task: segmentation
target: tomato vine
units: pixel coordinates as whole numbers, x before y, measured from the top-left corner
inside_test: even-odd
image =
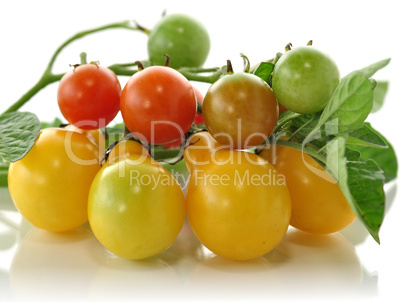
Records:
[[[271,135],[263,145],[263,147],[273,143],[279,146],[288,147],[302,151],[313,158],[332,175],[339,185],[352,209],[366,226],[373,238],[379,243],[379,232],[384,212],[384,198],[383,185],[397,177],[397,161],[395,153],[389,141],[365,121],[368,115],[383,104],[384,92],[378,100],[374,92],[377,87],[388,87],[383,83],[377,82],[371,78],[377,71],[388,65],[391,59],[385,59],[353,72],[340,79],[334,90],[330,92],[330,97],[319,111],[313,110],[293,112],[289,110],[281,115]],[[61,51],[73,42],[89,35],[111,29],[123,29],[142,32],[148,36],[151,32],[131,20],[101,26],[80,32],[70,37],[56,49],[37,83],[0,115],[0,156],[6,161],[0,164],[0,180],[7,170],[7,162],[14,162],[24,157],[32,147],[39,134],[41,123],[34,114],[17,111],[37,93],[48,85],[60,81],[66,73],[53,73],[53,67]],[[183,66],[175,69],[188,80],[214,84],[228,72],[228,67],[189,67]],[[260,78],[275,91],[273,85],[275,69],[283,57],[287,57],[278,52],[273,59],[261,62],[252,68],[245,54],[240,56],[246,59],[244,72]],[[132,76],[140,70],[137,62],[111,64],[108,68],[118,76]],[[181,155],[182,150],[174,149],[165,149],[159,146],[152,146],[152,152],[157,158],[164,160]],[[86,63],[86,53],[80,53],[81,63]],[[289,43],[285,49],[285,54],[293,53]],[[141,63],[146,68],[152,64],[145,59]],[[365,189],[356,186],[353,181],[360,181]],[[378,156],[379,153],[386,154],[386,161]],[[198,102],[197,111],[202,113],[202,106]],[[370,200],[366,200],[368,193],[372,194]],[[311,42],[308,42],[307,50],[311,47]],[[216,119],[221,120],[222,112]],[[256,153],[260,150],[261,146],[257,146]],[[304,84],[304,78],[300,85]]]

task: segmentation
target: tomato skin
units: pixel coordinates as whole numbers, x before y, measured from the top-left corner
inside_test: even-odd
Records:
[[[167,149],[173,148],[179,148],[181,144],[183,141],[183,139],[182,138],[169,143],[164,145],[163,147]],[[197,102],[201,104],[202,106],[204,97],[203,95],[197,88],[193,86]],[[196,125],[200,125],[204,123],[204,120],[201,114],[197,111],[196,114],[194,121],[195,126]]]
[[[286,179],[286,184],[290,192],[292,204],[292,215],[290,224],[294,227],[304,231],[316,234],[326,234],[336,232],[350,225],[356,218],[339,186],[333,179],[314,159],[298,150],[291,148],[280,146],[276,146],[275,155],[272,154],[272,150],[264,150],[260,155],[264,158],[272,160],[274,165],[278,172],[284,175]]]
[[[338,68],[335,62],[326,54],[309,45],[302,47],[297,47],[286,52],[279,59],[275,66],[272,77],[272,88],[279,103],[289,110],[299,113],[314,113],[323,110],[329,101],[340,81],[340,76]]]
[[[195,117],[197,104],[193,88],[189,81],[177,71],[169,67],[161,66],[152,66],[134,74],[129,80],[122,91],[121,100],[121,110],[122,116],[127,128],[132,132],[134,136],[148,143],[157,144],[165,144],[180,138],[190,129]]]
[[[272,90],[267,83],[255,75],[239,72],[240,73],[229,74],[221,78],[210,87],[205,96],[203,107],[203,115],[206,127],[211,134],[220,144],[228,146],[234,149],[240,149],[249,148],[260,144],[265,141],[275,128],[278,118],[278,107],[277,102]]]
[[[200,91],[200,90],[193,86],[193,87],[196,97],[197,102],[202,105],[204,100],[204,96]],[[201,114],[197,111],[194,122],[195,125],[200,125],[204,123],[204,120],[202,114]]]
[[[188,170],[190,172],[194,169],[210,164],[212,160],[213,154],[221,149],[226,148],[222,146],[213,138],[209,132],[205,131],[201,131],[194,134],[189,138],[188,145],[183,153],[184,160]]]
[[[210,250],[220,256],[234,260],[247,260],[257,258],[271,251],[283,238],[288,228],[291,210],[291,204],[288,190],[284,184],[274,179],[276,174],[274,167],[264,160],[254,154],[240,151],[222,150],[216,153],[216,160],[201,169],[195,169],[191,174],[186,196],[186,206],[188,221],[197,238]],[[271,175],[272,183],[258,178]],[[251,177],[247,180],[241,181],[247,175]]]
[[[134,140],[128,139],[129,140],[125,140],[121,141],[112,148],[109,153],[107,159],[107,164],[113,164],[123,159],[126,159],[133,155],[138,155],[138,158],[141,158],[145,160],[145,158],[150,156],[148,150],[139,142]]]
[[[81,65],[66,73],[60,81],[58,88],[57,95],[58,104],[61,112],[69,123],[83,129],[96,129],[104,127],[112,121],[119,111],[120,105],[120,101],[121,87],[118,79],[114,72],[105,67],[92,64]]]
[[[104,154],[106,150],[106,139],[105,135],[102,131],[101,129],[95,129],[87,130],[79,128],[73,125],[68,125],[64,128],[70,131],[75,131],[81,133],[85,135],[98,147],[99,153],[99,162],[101,162],[104,157]]]
[[[210,48],[210,40],[209,35],[205,27],[197,20],[189,16],[182,14],[172,14],[163,17],[154,27],[149,35],[147,48],[150,60],[153,65],[164,65],[165,61],[164,55],[168,54],[170,58],[170,66],[176,69],[182,67],[201,67],[205,62],[208,56]]]
[[[50,231],[59,232],[71,230],[83,224],[88,220],[87,211],[88,192],[93,179],[100,168],[98,148],[86,135],[77,132],[54,128],[48,128],[41,131],[34,146],[25,157],[20,160],[10,164],[8,179],[10,194],[15,205],[23,217],[36,227]]]
[[[178,235],[183,225],[185,217],[185,204],[183,192],[177,182],[169,172],[158,163],[154,161],[149,157],[141,158],[138,154],[118,161],[113,164],[104,165],[95,178],[92,184],[89,195],[88,208],[89,223],[96,237],[105,247],[118,256],[130,259],[141,259],[157,255],[171,245]]]

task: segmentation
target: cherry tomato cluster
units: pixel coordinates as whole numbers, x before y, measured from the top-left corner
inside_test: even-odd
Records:
[[[246,72],[234,73],[231,69],[211,86],[204,97],[182,74],[172,67],[156,65],[139,69],[122,88],[116,75],[109,69],[98,64],[87,64],[76,66],[63,77],[59,84],[57,98],[61,113],[71,125],[67,128],[50,128],[42,130],[33,148],[26,157],[10,166],[9,177],[9,189],[14,202],[24,217],[37,227],[56,232],[74,229],[88,221],[95,236],[107,249],[119,256],[132,259],[140,259],[159,254],[171,245],[177,237],[186,218],[200,242],[217,255],[234,260],[252,259],[268,253],[281,241],[290,225],[305,231],[315,233],[332,233],[349,225],[355,218],[338,185],[314,160],[300,151],[283,147],[265,149],[258,155],[249,150],[267,141],[277,125],[280,105],[295,112],[308,113],[322,110],[339,82],[339,73],[335,64],[327,55],[309,46],[291,49],[278,60],[272,76],[272,86],[256,75]],[[176,147],[178,143],[183,149],[183,157],[189,172],[186,194],[172,175],[150,153],[147,147],[157,145]],[[206,58],[198,55],[209,51],[209,40],[203,34],[205,30],[190,22],[191,34],[186,33],[184,40],[195,39],[194,30],[200,33],[202,50],[188,51],[182,61],[176,50],[171,49],[176,66],[201,66]],[[99,129],[107,126],[120,112],[129,135],[106,150],[104,137]],[[161,44],[172,45],[160,37],[167,29],[159,24],[149,40],[150,60],[157,63],[161,56],[159,49]],[[163,21],[186,27],[188,19],[176,16]],[[197,112],[197,102],[203,106],[202,115]],[[321,172],[314,174],[308,165]],[[195,131],[193,125],[201,126]]]

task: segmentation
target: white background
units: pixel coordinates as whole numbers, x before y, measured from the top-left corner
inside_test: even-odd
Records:
[[[295,46],[306,44],[312,38],[315,46],[326,51],[338,64],[342,75],[382,59],[392,57],[391,64],[376,74],[375,79],[391,81],[384,109],[370,117],[371,124],[390,139],[401,158],[400,119],[402,54],[400,41],[402,25],[398,1],[343,1],[151,1],[49,1],[37,0],[33,1],[1,1],[0,7],[0,113],[32,86],[39,79],[55,49],[69,37],[79,31],[114,22],[134,19],[150,29],[165,9],[169,13],[187,13],[202,21],[210,33],[212,46],[206,67],[222,66],[230,58],[236,70],[241,70],[243,63],[239,53],[245,53],[253,64],[272,57],[290,41]],[[400,286],[401,259],[400,234],[402,227],[400,216],[402,212],[396,183],[386,190],[393,201],[380,232],[381,246],[377,245],[370,237],[354,245],[356,235],[337,234],[331,242],[332,250],[320,250],[321,260],[314,261],[316,256],[310,246],[293,250],[304,255],[297,260],[295,266],[277,267],[274,255],[263,260],[271,274],[267,276],[256,263],[245,266],[221,264],[199,267],[195,280],[188,277],[190,268],[197,265],[197,258],[184,256],[179,264],[170,262],[175,256],[168,257],[169,269],[160,270],[157,265],[153,274],[147,268],[147,272],[133,276],[133,271],[138,271],[138,264],[117,265],[111,270],[102,270],[96,287],[87,286],[86,268],[90,267],[91,259],[81,258],[83,270],[70,268],[68,277],[60,279],[67,287],[54,287],[73,292],[81,285],[81,298],[85,298],[90,287],[91,297],[125,297],[124,292],[134,299],[137,293],[128,289],[132,285],[126,278],[154,280],[145,286],[151,298],[160,290],[170,286],[172,269],[180,284],[186,284],[186,292],[166,292],[167,299],[194,298],[198,295],[212,297],[236,297],[240,299],[261,300],[274,294],[279,298],[300,297],[299,291],[307,301],[318,296],[339,299],[369,298],[381,301],[397,300],[402,297]],[[90,60],[98,60],[104,66],[147,58],[146,37],[143,33],[124,30],[112,30],[90,36],[74,43],[62,52],[55,66],[55,73],[67,71],[70,65],[79,62],[79,52],[86,51]],[[33,111],[43,120],[49,121],[60,114],[57,107],[56,94],[57,84],[52,84],[36,95],[22,110]],[[339,286],[339,280],[353,284],[348,267],[339,255],[338,239],[356,254],[355,261],[364,273],[357,283],[361,288],[350,293],[348,286]],[[0,300],[9,290],[7,277],[19,244],[17,243],[7,250],[0,250],[0,271],[4,277],[0,280]],[[34,281],[35,272],[16,279],[22,286],[14,286],[13,291],[26,291],[27,297],[46,297]],[[24,255],[31,263],[46,251],[38,249]],[[185,233],[179,243],[184,245],[195,240]],[[34,268],[46,275],[46,266],[27,266],[27,270]],[[53,271],[49,265],[49,282],[58,282],[52,276]],[[88,242],[83,239],[83,244],[75,246],[82,251]],[[198,85],[205,92],[208,85]],[[75,281],[75,274],[79,281],[82,276],[83,284]],[[128,78],[121,78],[122,86]],[[275,271],[282,283],[275,278]],[[11,213],[12,219],[20,219]],[[110,283],[116,288],[107,288]],[[148,265],[143,263],[140,270]]]

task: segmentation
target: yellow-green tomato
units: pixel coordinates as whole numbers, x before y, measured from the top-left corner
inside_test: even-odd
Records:
[[[234,260],[247,260],[257,258],[267,253],[277,246],[284,236],[288,228],[291,214],[291,203],[289,193],[284,181],[276,172],[275,168],[257,155],[241,151],[225,150],[220,150],[213,161],[200,169],[196,169],[192,172],[187,190],[186,201],[187,215],[190,226],[202,244],[217,255]]]
[[[170,173],[158,163],[147,157],[136,154],[130,157],[122,159],[114,163],[103,166],[95,178],[90,190],[88,208],[89,223],[96,238],[109,250],[119,256],[130,259],[142,259],[156,255],[168,248],[174,241],[178,235],[183,225],[185,217],[185,204],[184,195],[179,185]]]
[[[99,147],[95,144],[84,134],[78,132],[55,128],[48,128],[41,131],[33,147],[23,159],[10,164],[8,179],[10,194],[15,205],[23,217],[30,223],[39,228],[51,231],[58,232],[71,230],[87,222],[87,204],[89,189],[94,178],[100,168],[99,161]]]

